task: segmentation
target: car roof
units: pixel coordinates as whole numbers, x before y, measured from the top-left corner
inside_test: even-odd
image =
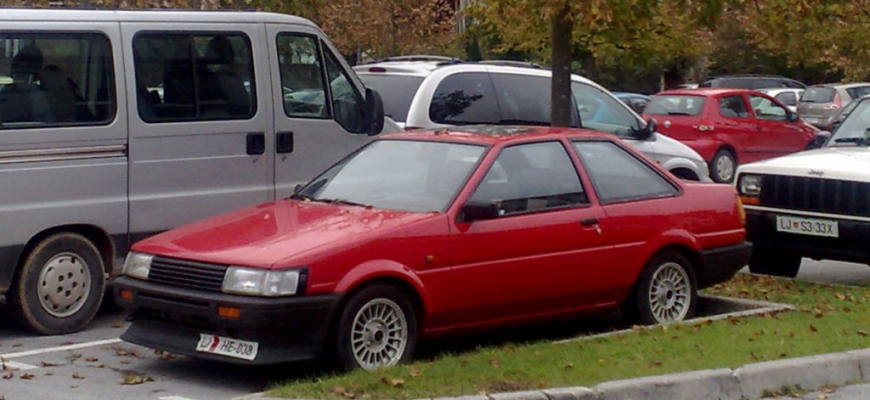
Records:
[[[850,83],[833,83],[819,84],[813,85],[810,87],[840,88],[846,89],[850,88],[859,87],[870,86],[870,82],[852,82]]]
[[[383,139],[431,140],[491,146],[500,143],[521,142],[563,138],[580,139],[580,138],[613,140],[614,136],[586,129],[531,126],[472,125],[436,129],[423,129],[382,135]]]
[[[640,98],[647,99],[651,98],[647,95],[631,92],[622,92],[616,91],[618,92],[611,92],[614,96],[621,99],[624,98],[628,99],[629,98]]]
[[[756,90],[746,89],[724,88],[697,88],[695,89],[677,89],[667,90],[656,94],[656,96],[665,95],[678,95],[701,96],[713,96],[735,94],[754,94],[761,93]]]
[[[78,22],[89,21],[154,22],[211,23],[285,23],[303,25],[316,28],[315,24],[309,20],[301,17],[276,13],[252,11],[194,10],[96,10],[74,9],[42,9],[2,8],[0,15],[0,21],[14,20],[19,21],[49,22],[54,21],[73,21]]]

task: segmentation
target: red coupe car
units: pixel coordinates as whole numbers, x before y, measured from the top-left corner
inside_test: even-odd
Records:
[[[818,129],[800,120],[796,114],[774,99],[757,91],[741,89],[713,89],[704,88],[665,91],[654,95],[644,112],[644,117],[656,120],[659,132],[681,141],[699,153],[709,164],[711,178],[718,182],[731,182],[738,165],[799,152],[815,146]]]
[[[131,312],[131,324],[121,339],[149,347],[207,359],[254,364],[272,363],[329,356],[341,367],[373,369],[410,359],[418,339],[531,322],[610,312],[618,309],[646,324],[679,321],[694,315],[698,289],[730,279],[748,260],[752,246],[745,239],[743,207],[731,185],[691,183],[677,179],[612,136],[581,130],[520,127],[462,127],[446,130],[389,134],[346,157],[287,199],[256,206],[168,231],[135,244],[114,287],[117,302]]]

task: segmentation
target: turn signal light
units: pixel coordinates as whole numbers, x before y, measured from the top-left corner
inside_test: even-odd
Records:
[[[745,210],[743,206],[742,200],[743,196],[738,196],[736,202],[739,218],[741,223],[745,228],[746,222],[746,215]]]
[[[760,205],[760,201],[758,197],[740,196],[740,201],[741,199],[742,204],[755,205]]]
[[[133,300],[133,292],[127,289],[123,289],[119,291],[119,297],[124,300],[131,301]]]
[[[217,314],[224,318],[235,319],[239,319],[241,314],[241,310],[239,308],[235,307],[221,306],[217,306]]]

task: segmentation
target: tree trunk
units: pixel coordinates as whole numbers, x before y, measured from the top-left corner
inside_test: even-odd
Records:
[[[570,127],[572,118],[571,83],[570,77],[571,73],[572,51],[571,42],[573,26],[573,21],[570,15],[569,3],[567,1],[563,6],[561,12],[555,14],[551,23],[552,75],[551,98],[551,127]]]

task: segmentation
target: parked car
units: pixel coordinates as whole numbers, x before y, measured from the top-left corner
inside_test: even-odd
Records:
[[[474,124],[510,124],[550,125],[551,72],[533,64],[510,62],[471,63],[458,61],[409,61],[392,59],[353,67],[364,84],[383,94],[385,113],[407,129],[422,128],[435,128]],[[639,116],[602,87],[583,77],[572,75],[572,91],[577,112],[572,115],[574,127],[582,127],[616,135],[663,165],[668,171],[683,179],[709,181],[709,171],[703,159],[687,146],[654,131],[655,127],[647,125]]]
[[[870,264],[870,157],[870,98],[866,97],[855,101],[855,108],[823,148],[741,166],[738,172],[737,186],[747,210],[747,224],[748,238],[756,245],[749,267],[751,272],[793,277],[799,272],[802,257],[836,260]]]
[[[717,88],[753,89],[776,88],[790,88],[805,89],[806,85],[798,81],[783,76],[775,75],[751,74],[741,74],[737,75],[728,75],[716,77],[703,82],[698,87]]]
[[[613,92],[612,94],[634,111],[639,114],[643,114],[643,111],[651,100],[649,96],[641,94],[636,93],[624,92]]]
[[[774,98],[787,107],[791,112],[797,112],[797,107],[799,100],[805,89],[795,88],[775,88],[771,89],[758,89],[758,91],[766,94]]]
[[[839,109],[853,100],[864,96],[870,93],[870,83],[851,83],[847,84],[831,84],[815,85],[808,87],[801,97],[798,112],[805,121],[821,128],[826,128],[832,123],[832,117],[838,113]]]
[[[733,186],[687,182],[678,179],[613,136],[585,130],[498,126],[469,126],[384,136],[346,158],[301,188],[292,198],[259,205],[159,234],[134,245],[115,287],[116,301],[130,312],[131,323],[122,340],[187,356],[245,364],[266,364],[331,355],[340,367],[374,369],[410,359],[418,339],[580,315],[607,313],[620,308],[644,324],[676,322],[691,317],[697,304],[697,290],[729,279],[750,259],[751,245],[744,241],[743,210]]]
[[[859,103],[859,101],[853,100],[840,109],[829,121],[828,125],[826,125],[823,129],[834,134],[838,129],[842,123],[855,108]]]
[[[816,145],[816,129],[803,122],[792,112],[776,100],[760,92],[741,89],[706,89],[664,91],[655,95],[643,116],[657,120],[661,132],[690,146],[709,162],[711,177],[715,182],[732,182],[737,165],[801,151]]]
[[[364,87],[330,41],[313,23],[300,17],[254,12],[35,10],[4,8],[0,14],[0,219],[0,302],[19,324],[39,334],[64,334],[84,328],[99,309],[107,279],[118,276],[131,243],[146,236],[220,213],[290,195],[294,188],[383,131],[400,130],[384,118],[378,94]]]

